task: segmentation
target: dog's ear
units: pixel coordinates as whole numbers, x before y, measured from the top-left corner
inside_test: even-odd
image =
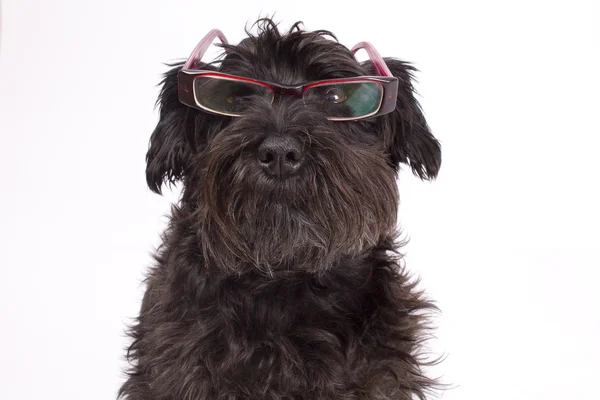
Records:
[[[413,74],[416,70],[413,66],[406,62],[386,57],[385,62],[394,76],[398,78],[398,92],[396,108],[392,113],[379,117],[379,121],[393,165],[396,169],[400,162],[409,165],[415,175],[424,180],[430,180],[436,177],[441,165],[441,147],[439,142],[432,134],[419,104],[415,97],[415,93],[413,85]],[[370,61],[365,65],[370,72],[375,72]]]
[[[149,188],[160,195],[162,186],[165,182],[174,183],[184,177],[190,166],[194,143],[196,111],[180,102],[178,96],[178,85],[177,74],[182,64],[178,64],[164,75],[162,86],[157,102],[160,108],[159,122],[151,135],[149,149],[146,156],[146,178]]]

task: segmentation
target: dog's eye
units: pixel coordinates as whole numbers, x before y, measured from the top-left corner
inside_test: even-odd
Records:
[[[226,96],[225,101],[226,103],[231,106],[240,105],[245,105],[251,100],[249,95],[243,96],[231,95],[227,97]]]
[[[343,103],[346,99],[346,97],[344,92],[341,88],[337,88],[333,87],[335,88],[330,88],[325,92],[324,96],[324,100],[329,103],[340,104],[338,103]]]

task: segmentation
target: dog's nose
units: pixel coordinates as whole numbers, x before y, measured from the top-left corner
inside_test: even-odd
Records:
[[[259,147],[257,156],[259,163],[267,175],[282,177],[293,175],[300,169],[304,159],[302,144],[297,140],[289,136],[269,136],[263,141]]]

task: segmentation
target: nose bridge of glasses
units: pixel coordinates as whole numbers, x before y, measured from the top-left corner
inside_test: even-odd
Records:
[[[289,96],[302,97],[303,91],[303,85],[295,86],[282,85],[276,84],[278,85],[272,85],[273,92],[278,95],[285,95]]]

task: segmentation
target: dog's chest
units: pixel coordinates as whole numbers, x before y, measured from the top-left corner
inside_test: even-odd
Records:
[[[327,288],[307,278],[276,281],[238,280],[225,280],[218,287],[204,288],[206,292],[184,297],[178,301],[172,296],[170,305],[154,306],[172,310],[173,319],[156,325],[156,333],[149,336],[157,339],[150,347],[155,354],[151,356],[154,366],[152,374],[155,379],[179,380],[179,386],[192,381],[199,385],[218,380],[224,386],[231,386],[233,382],[249,382],[273,390],[304,390],[314,384],[315,380],[347,381],[354,364],[363,358],[369,347],[368,340],[360,342],[359,338],[365,336],[374,311],[372,301],[364,297],[364,288],[344,287]],[[193,371],[193,377],[176,373],[181,370]]]

